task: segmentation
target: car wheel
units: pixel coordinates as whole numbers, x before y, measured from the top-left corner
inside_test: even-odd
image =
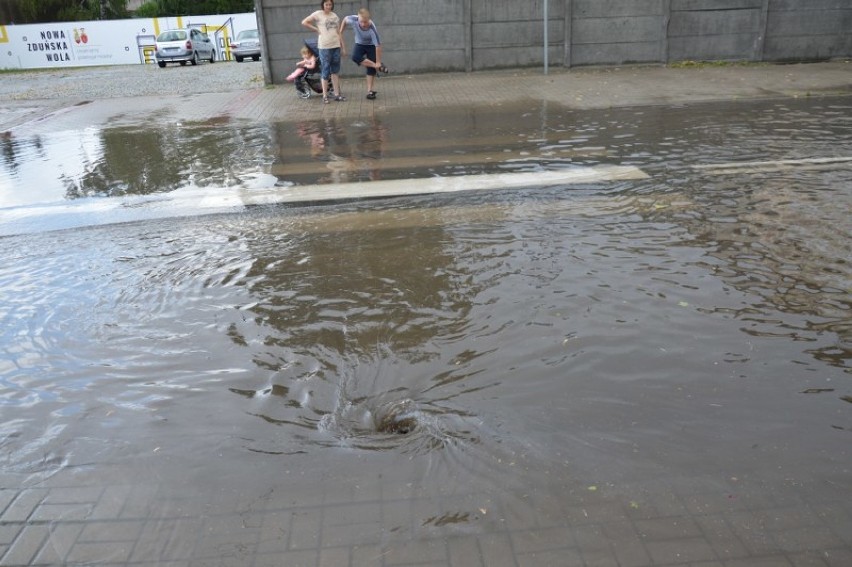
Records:
[[[235,56],[236,61],[239,63],[241,63],[243,61],[243,57],[239,56]]]
[[[253,56],[252,59],[255,61],[259,61],[260,57],[258,54],[257,56]]]
[[[216,54],[215,50],[211,50],[210,58],[209,61],[211,64],[215,62],[216,58]]]
[[[157,64],[160,68],[165,68],[166,66],[166,62],[164,61],[158,61]]]
[[[193,66],[197,65],[199,61],[198,54],[197,52],[194,52],[193,55],[191,62],[191,63]]]

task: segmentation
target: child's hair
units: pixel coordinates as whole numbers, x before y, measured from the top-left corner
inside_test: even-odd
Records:
[[[300,52],[303,57],[308,58],[312,56],[313,56],[313,52],[306,46],[303,46]]]

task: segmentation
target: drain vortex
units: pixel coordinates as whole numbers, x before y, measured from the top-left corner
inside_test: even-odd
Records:
[[[318,429],[337,438],[336,444],[353,448],[376,451],[391,450],[420,454],[442,449],[450,445],[462,445],[479,441],[470,422],[472,416],[449,408],[429,403],[420,403],[412,398],[389,399],[381,395],[374,398],[363,398],[346,402],[335,411],[324,415],[319,421]]]
[[[378,409],[374,415],[375,430],[379,433],[402,435],[407,435],[415,430],[418,425],[418,415],[415,404],[411,399],[404,399],[399,401],[386,404]]]

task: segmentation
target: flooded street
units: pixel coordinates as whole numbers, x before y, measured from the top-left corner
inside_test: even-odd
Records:
[[[42,563],[248,565],[668,565],[765,559],[767,565],[797,565],[795,557],[837,566],[852,558],[852,191],[852,98],[822,98],[578,111],[547,102],[423,111],[398,109],[363,119],[246,123],[216,120],[165,125],[120,123],[77,131],[18,133],[0,139],[0,338],[0,513],[0,558],[30,532]],[[287,193],[316,191],[331,183],[431,183],[437,178],[459,178],[452,192],[363,199],[354,193],[290,204]],[[477,180],[607,170],[612,165],[642,174],[474,191]]]

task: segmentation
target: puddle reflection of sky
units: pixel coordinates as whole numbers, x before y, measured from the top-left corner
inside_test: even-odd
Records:
[[[54,134],[23,138],[8,136],[0,141],[2,148],[2,159],[0,163],[0,207],[7,208],[63,201],[66,197],[66,186],[64,180],[80,180],[91,167],[102,158],[103,152],[102,138],[98,129],[89,128],[84,130],[59,132]]]

